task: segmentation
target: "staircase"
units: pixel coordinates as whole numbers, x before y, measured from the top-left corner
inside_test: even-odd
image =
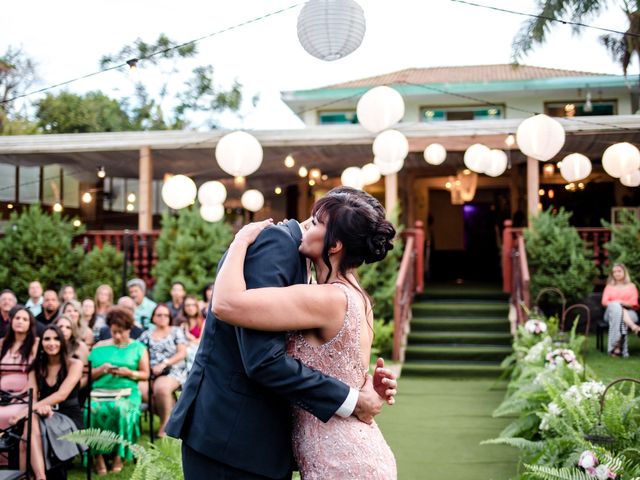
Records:
[[[424,294],[417,296],[412,309],[411,332],[408,337],[402,376],[450,376],[454,377],[485,376],[498,376],[501,372],[500,361],[512,352],[511,344],[512,338],[509,332],[507,296],[496,286],[432,286],[426,285]]]

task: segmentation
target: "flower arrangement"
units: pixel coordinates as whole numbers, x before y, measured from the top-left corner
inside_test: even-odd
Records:
[[[578,462],[578,466],[582,467],[591,477],[595,477],[599,480],[616,479],[617,475],[610,465],[605,463],[599,465],[599,461],[595,453],[589,450],[584,450],[581,455]]]
[[[555,369],[559,365],[563,363],[577,372],[583,372],[583,367],[577,360],[575,353],[571,349],[563,348],[558,348],[546,354],[545,358],[546,362],[545,366],[551,369]]]
[[[547,330],[547,323],[540,319],[530,319],[524,324],[524,328],[528,333],[536,335],[544,334]]]

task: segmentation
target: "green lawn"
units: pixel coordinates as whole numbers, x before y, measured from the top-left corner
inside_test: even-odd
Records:
[[[629,358],[615,358],[600,352],[595,347],[595,335],[591,335],[586,344],[587,350],[584,361],[588,367],[592,369],[603,382],[607,383],[617,378],[624,377],[640,378],[640,338],[634,335],[629,337]]]

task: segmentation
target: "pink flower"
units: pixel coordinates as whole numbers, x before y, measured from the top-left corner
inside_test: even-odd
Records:
[[[595,468],[598,464],[598,460],[594,453],[590,451],[583,451],[578,462],[578,465],[586,470],[591,475],[595,475]],[[594,470],[592,471],[589,470]]]

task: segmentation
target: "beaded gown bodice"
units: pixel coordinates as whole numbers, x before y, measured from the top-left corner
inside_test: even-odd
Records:
[[[355,416],[345,418],[334,416],[328,422],[324,423],[303,409],[294,407],[293,417],[293,443],[294,453],[303,480],[330,479],[393,479],[397,477],[395,459],[376,424],[369,425],[359,421]],[[302,332],[294,332],[288,337],[288,353],[313,368],[342,381],[351,387],[359,389],[364,382],[367,372],[361,361],[360,346],[361,315],[356,305],[355,292],[344,284],[336,283],[334,285],[345,293],[347,300],[347,307],[343,326],[335,337],[326,343],[318,346],[312,345],[305,339]]]

